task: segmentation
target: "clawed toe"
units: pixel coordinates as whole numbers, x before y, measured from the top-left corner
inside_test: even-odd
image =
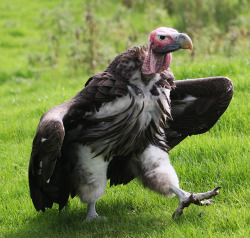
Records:
[[[187,196],[182,197],[178,197],[180,198],[180,202],[176,210],[173,214],[173,217],[178,216],[179,216],[183,213],[183,209],[193,203],[193,204],[201,206],[207,206],[211,205],[212,202],[216,202],[212,199],[210,199],[208,198],[210,198],[219,194],[219,189],[222,187],[218,187],[214,189],[205,193],[191,194],[188,197],[187,194],[189,194],[185,192],[185,195]],[[209,200],[205,200],[203,199],[207,199]]]
[[[212,199],[209,200],[201,201],[200,202],[201,207],[202,206],[206,205],[207,206],[211,205],[212,202],[216,202]]]

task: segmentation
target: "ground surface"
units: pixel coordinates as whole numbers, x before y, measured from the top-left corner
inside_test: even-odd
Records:
[[[196,55],[190,56],[190,52],[175,52],[171,68],[177,79],[223,75],[231,78],[235,88],[234,97],[228,109],[213,129],[206,134],[189,138],[171,151],[170,157],[179,177],[181,188],[191,192],[203,192],[222,185],[221,193],[215,198],[216,202],[209,207],[190,206],[180,218],[174,219],[171,216],[178,204],[178,198],[167,199],[142,187],[136,180],[125,186],[107,188],[104,197],[96,204],[99,214],[107,217],[107,221],[83,222],[87,206],[80,203],[78,198],[73,199],[62,212],[58,213],[56,205],[45,213],[35,211],[29,195],[27,173],[32,141],[41,115],[51,107],[69,99],[84,87],[84,83],[92,73],[102,70],[115,55],[134,45],[146,44],[148,33],[157,26],[165,25],[165,11],[153,4],[150,6],[155,18],[150,19],[149,10],[135,11],[143,7],[138,4],[135,10],[128,4],[132,1],[112,1],[101,6],[99,1],[94,5],[87,6],[79,1],[63,4],[59,1],[1,1],[0,6],[0,101],[1,108],[0,124],[0,237],[158,237],[248,237],[249,233],[249,78],[249,45],[244,37],[244,28],[241,38],[234,44],[230,41],[217,49],[225,48],[225,50],[208,54],[202,50],[199,38],[195,35],[194,45],[197,45]],[[167,16],[170,27],[175,25],[175,17]],[[214,40],[220,47],[221,42],[215,36]]]

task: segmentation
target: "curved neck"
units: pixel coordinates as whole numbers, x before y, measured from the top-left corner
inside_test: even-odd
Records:
[[[153,75],[156,73],[160,73],[167,69],[170,65],[172,58],[172,57],[171,53],[165,54],[157,54],[152,51],[152,49],[150,49],[147,56],[146,56],[142,66],[142,71],[143,75]]]

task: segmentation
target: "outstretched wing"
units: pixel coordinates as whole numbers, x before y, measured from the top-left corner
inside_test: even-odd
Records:
[[[231,80],[225,77],[208,77],[210,78],[191,79],[176,81],[176,88],[172,90],[170,95],[171,101],[171,113],[174,121],[169,121],[169,127],[165,131],[168,145],[172,148],[179,144],[184,139],[188,136],[200,134],[204,133],[211,129],[228,107],[233,95],[233,85]]]
[[[167,139],[167,143],[171,149],[177,145],[188,136],[200,134],[204,133],[211,129],[227,108],[233,96],[233,85],[231,80],[225,77],[209,77],[207,78],[191,79],[176,81],[175,80],[176,88],[171,90],[170,96],[171,100],[171,113],[174,121],[168,121],[168,128],[164,130]],[[125,184],[129,183],[131,180],[135,178],[133,165],[131,162],[130,158],[116,158],[111,161],[108,168],[108,177],[110,180],[110,185]]]

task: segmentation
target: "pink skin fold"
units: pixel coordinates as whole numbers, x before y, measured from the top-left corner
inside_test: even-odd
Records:
[[[172,59],[172,53],[162,54],[154,52],[154,48],[157,47],[164,47],[165,45],[170,43],[174,41],[173,37],[170,35],[173,33],[179,33],[175,29],[163,27],[160,27],[151,32],[151,33],[148,40],[148,44],[149,52],[144,61],[142,68],[142,72],[146,77],[152,75],[156,73],[160,73],[165,70],[169,67]],[[163,42],[158,39],[157,40],[157,35],[161,35],[160,34],[166,35],[168,36],[168,40]]]

